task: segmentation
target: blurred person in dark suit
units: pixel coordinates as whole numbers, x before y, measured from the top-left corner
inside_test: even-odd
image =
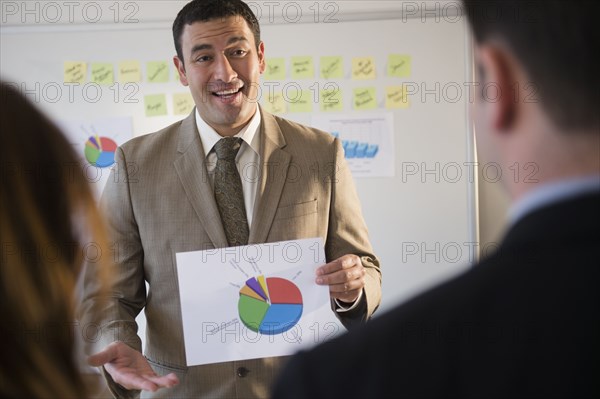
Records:
[[[498,250],[468,272],[400,306],[361,328],[311,351],[297,354],[283,371],[274,390],[274,398],[357,397],[452,397],[463,398],[562,397],[566,398],[599,397],[600,331],[599,255],[600,229],[600,90],[598,82],[599,63],[594,50],[600,48],[599,3],[586,1],[464,1],[464,7],[475,37],[475,71],[478,82],[473,107],[478,149],[483,160],[499,163],[503,170],[503,184],[511,196],[510,227]]]

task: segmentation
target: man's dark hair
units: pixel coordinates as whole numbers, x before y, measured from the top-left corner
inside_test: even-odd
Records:
[[[204,22],[217,19],[222,19],[235,16],[239,16],[245,20],[254,36],[255,42],[257,49],[260,43],[260,28],[258,20],[248,5],[240,0],[193,0],[184,7],[178,14],[173,25],[173,34],[175,47],[180,61],[184,62],[181,45],[181,38],[185,25],[189,25],[198,22]]]
[[[556,125],[565,130],[584,129],[600,130],[600,92],[598,75],[600,68],[596,52],[600,47],[599,17],[600,13],[600,2],[594,1],[534,0],[464,0],[464,6],[476,40],[479,44],[496,38],[508,45],[526,71],[537,93],[534,97],[538,99]]]

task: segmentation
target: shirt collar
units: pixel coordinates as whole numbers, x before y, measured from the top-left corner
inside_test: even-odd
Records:
[[[550,204],[562,201],[588,193],[600,192],[600,175],[593,175],[591,176],[586,176],[575,179],[565,180],[557,182],[545,184],[527,194],[510,207],[509,214],[509,222],[513,224],[530,212]]]
[[[260,154],[259,149],[260,142],[257,133],[261,123],[261,115],[258,106],[255,113],[250,122],[234,137],[240,137],[256,154]],[[206,158],[216,143],[223,137],[217,133],[214,129],[203,120],[196,107],[196,121],[197,127],[205,154],[204,154]]]

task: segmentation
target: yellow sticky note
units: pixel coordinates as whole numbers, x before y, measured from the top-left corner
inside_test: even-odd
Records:
[[[296,113],[301,113],[312,112],[313,98],[313,92],[308,90],[299,90],[301,91],[293,90],[289,90],[287,94],[288,96],[287,100],[289,103],[289,112]]]
[[[361,80],[372,79],[376,79],[376,73],[375,62],[373,57],[358,57],[352,59],[352,79]]]
[[[136,83],[141,81],[141,66],[139,61],[133,60],[128,61],[123,61],[119,63],[118,70],[118,78],[119,82],[124,83]]]
[[[409,77],[411,74],[411,56],[408,55],[390,54],[388,58],[388,65],[387,72],[388,76],[395,77]]]
[[[409,103],[406,91],[404,86],[390,86],[386,88],[386,95],[385,106],[389,109],[408,108],[410,104]]]
[[[147,117],[150,117],[167,115],[167,107],[166,98],[165,94],[157,94],[155,95],[148,95],[144,96],[144,101],[145,113]]]
[[[343,66],[343,58],[340,56],[324,56],[320,58],[320,68],[321,78],[326,79],[343,78],[344,73]]]
[[[114,69],[113,64],[109,63],[93,63],[91,67],[91,81],[98,84],[107,85],[112,85],[114,82]]]
[[[377,108],[376,91],[375,87],[369,87],[365,88],[358,88],[354,89],[353,96],[353,104],[355,110],[368,110]]]
[[[153,83],[164,83],[169,81],[169,64],[165,61],[153,61],[147,63],[147,78],[148,82]]]
[[[294,79],[309,79],[314,77],[314,69],[313,58],[310,56],[296,56],[291,58],[291,62],[292,68],[291,77]]]
[[[272,95],[265,96],[265,100],[262,105],[265,110],[270,113],[275,114],[281,114],[286,112],[286,102],[281,92],[277,93],[273,93]]]
[[[174,93],[173,96],[173,109],[175,115],[189,115],[192,111],[195,105],[193,98],[191,93]]]
[[[275,80],[284,80],[286,76],[285,62],[285,58],[271,58],[266,60],[266,67],[263,76],[264,80],[270,81]]]
[[[77,61],[64,61],[64,83],[85,83],[87,75],[87,65],[85,62]]]
[[[334,89],[325,89],[320,92],[320,110],[324,112],[339,111],[343,111],[342,92],[338,87]]]

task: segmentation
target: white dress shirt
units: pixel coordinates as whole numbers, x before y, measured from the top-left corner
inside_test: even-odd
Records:
[[[236,165],[241,178],[245,208],[249,228],[251,227],[258,185],[260,178],[260,134],[257,133],[261,123],[261,116],[258,108],[254,115],[250,121],[235,137],[241,137],[243,142],[236,156]],[[210,183],[214,190],[214,171],[216,167],[217,157],[213,147],[223,137],[217,133],[214,129],[203,120],[196,108],[196,122],[202,144],[205,154],[205,163],[208,170]]]

